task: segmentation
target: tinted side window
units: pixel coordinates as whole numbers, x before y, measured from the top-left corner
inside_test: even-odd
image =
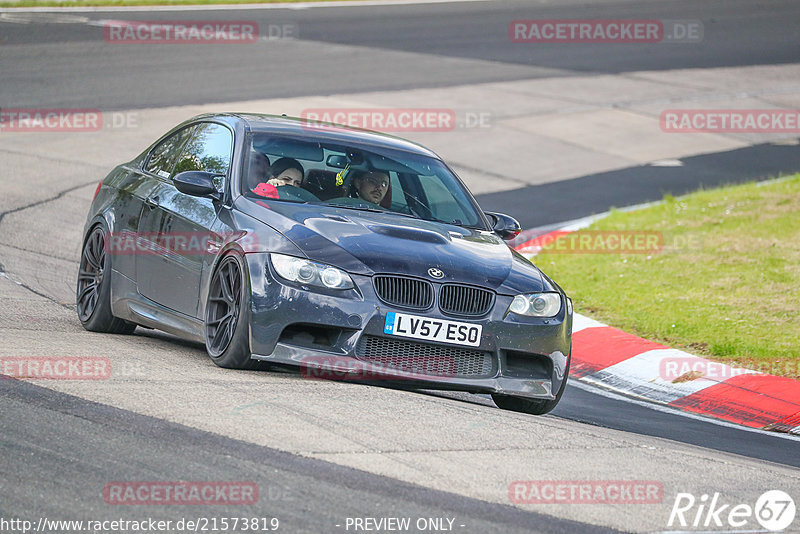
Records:
[[[197,170],[223,174],[227,175],[230,164],[233,140],[231,131],[221,125],[209,123],[199,125],[194,136],[185,147],[173,171],[172,176],[184,171]]]
[[[174,134],[163,141],[153,149],[145,168],[146,171],[168,178],[186,141],[191,137],[195,130],[195,126],[190,126]]]

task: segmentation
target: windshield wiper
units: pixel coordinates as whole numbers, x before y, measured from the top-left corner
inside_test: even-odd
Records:
[[[482,230],[487,230],[484,228],[472,225],[464,224],[460,222],[456,222],[456,220],[452,221],[448,221],[435,218],[430,219],[423,219],[427,221],[442,223],[449,225],[456,226],[469,229]]]
[[[413,215],[395,211],[383,209],[372,208],[360,206],[345,205],[333,203],[328,203],[323,205],[325,205],[333,207],[337,207],[347,209],[377,213],[397,215],[411,218],[420,219],[420,218]]]

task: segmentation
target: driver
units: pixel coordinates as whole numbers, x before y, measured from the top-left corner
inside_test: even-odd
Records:
[[[351,196],[355,198],[359,198],[375,204],[380,204],[388,191],[390,178],[387,173],[379,171],[355,171],[351,184]]]

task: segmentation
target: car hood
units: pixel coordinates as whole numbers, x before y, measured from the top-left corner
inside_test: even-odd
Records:
[[[268,209],[261,206],[247,209],[249,213],[286,236],[310,259],[335,266],[355,274],[371,275],[377,273],[409,275],[440,282],[460,282],[490,288],[503,294],[555,290],[549,282],[533,264],[513,250],[494,233],[395,215],[310,204],[271,202]],[[437,279],[428,273],[429,269],[439,269],[444,275]]]

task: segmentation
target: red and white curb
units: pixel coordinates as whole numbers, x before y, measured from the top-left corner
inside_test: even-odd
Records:
[[[750,427],[800,435],[800,381],[757,372],[712,361],[632,335],[575,313],[573,324],[573,344],[570,376],[594,385],[689,412],[705,415]]]
[[[800,381],[735,367],[705,359],[698,356],[632,335],[579,314],[575,313],[573,323],[571,378],[602,388],[684,411],[711,417],[748,427],[800,435]],[[541,248],[561,235],[584,228],[605,214],[574,221],[553,231],[537,234],[535,230],[520,236],[511,244],[521,253],[531,256],[539,252]]]

